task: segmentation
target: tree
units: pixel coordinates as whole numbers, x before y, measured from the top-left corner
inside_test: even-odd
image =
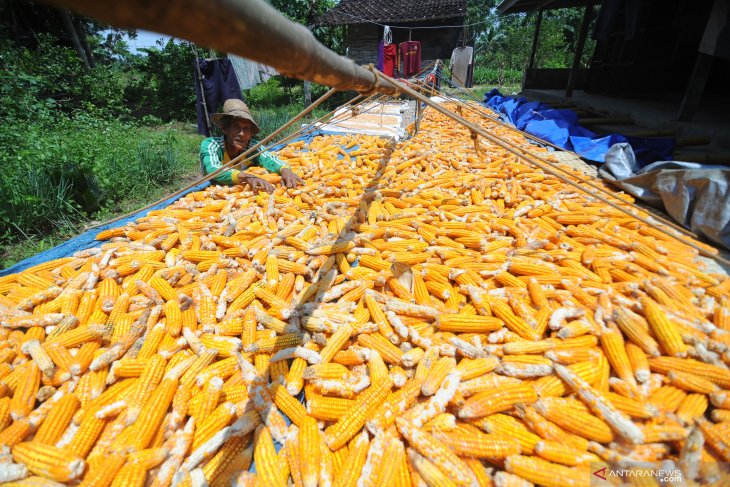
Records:
[[[284,15],[291,20],[307,26],[321,43],[338,53],[344,54],[344,29],[340,27],[320,26],[314,26],[315,18],[336,5],[335,0],[268,0],[270,4]],[[306,86],[302,81],[291,78],[281,78],[281,86],[290,89],[295,86],[302,85],[305,96],[305,105],[308,104],[306,98],[307,93]],[[311,91],[309,95],[311,101]]]
[[[138,115],[152,114],[164,120],[183,120],[191,118],[195,111],[195,99],[193,70],[196,50],[198,48],[198,55],[204,57],[204,52],[188,41],[176,41],[171,39],[166,42],[158,40],[159,48],[143,49],[147,56],[139,59],[140,69],[135,70],[134,77],[127,91],[127,98]]]
[[[67,34],[73,46],[82,62],[84,67],[87,72],[91,70],[90,62],[85,50],[83,48],[74,24],[68,11],[64,9],[59,9],[59,14],[61,18]]]
[[[497,2],[493,0],[470,0],[466,23],[485,22],[472,28],[477,29],[475,36],[476,66],[504,70],[523,70],[527,64],[531,43],[526,39],[532,39],[535,27],[536,17],[534,13],[518,13],[507,15],[498,15],[496,11]],[[539,68],[564,68],[570,66],[582,17],[582,8],[544,10],[538,49],[536,53],[535,66]],[[596,42],[589,39],[584,50],[583,64],[587,65]]]
[[[112,29],[107,25],[70,12],[30,0],[0,0],[0,36],[10,39],[18,45],[37,50],[40,35],[47,34],[53,37],[58,44],[73,48],[82,63],[87,71],[97,65],[92,46],[97,44],[94,40],[102,31],[117,32],[120,36],[124,33],[135,35],[135,30]]]

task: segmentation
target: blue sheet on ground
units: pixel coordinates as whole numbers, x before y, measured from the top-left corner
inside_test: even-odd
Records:
[[[499,114],[501,119],[528,133],[564,149],[573,151],[585,159],[602,163],[609,148],[616,143],[627,142],[632,146],[637,159],[642,167],[658,160],[671,160],[675,144],[674,138],[665,137],[659,138],[642,138],[613,134],[601,136],[579,125],[578,117],[575,111],[568,109],[555,109],[542,102],[531,102],[523,98],[503,96],[496,88],[484,95],[484,104]]]
[[[76,252],[98,246],[103,243],[95,239],[96,235],[103,230],[119,227],[147,215],[150,211],[162,209],[168,206],[178,199],[191,192],[200,191],[209,185],[208,181],[192,188],[177,196],[166,200],[151,208],[133,214],[122,220],[91,229],[57,246],[28,258],[8,268],[0,270],[0,276],[18,273],[24,270],[51,260],[58,259],[70,256]],[[307,144],[315,137],[323,134],[332,135],[339,135],[343,133],[316,130],[310,133],[302,135],[288,142],[289,143],[304,140]],[[269,147],[270,151],[278,151],[286,144],[277,144]],[[356,149],[358,147],[351,147],[348,151]]]
[[[41,264],[45,262],[70,256],[76,252],[94,247],[103,244],[94,238],[101,231],[125,225],[130,222],[147,215],[150,211],[162,209],[166,207],[181,197],[191,192],[202,190],[210,184],[208,181],[192,188],[178,196],[168,199],[149,209],[135,213],[122,220],[111,223],[98,227],[93,228],[57,246],[47,250],[21,261],[10,267],[0,271],[0,277],[6,275],[18,273],[33,266]]]

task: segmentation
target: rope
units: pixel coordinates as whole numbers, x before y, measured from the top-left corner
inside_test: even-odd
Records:
[[[381,86],[381,79],[377,75],[377,71],[374,65],[371,62],[366,68],[374,74],[375,78],[375,82],[371,90],[367,92],[360,93],[364,95],[368,95],[380,92]],[[398,94],[397,92],[392,95],[395,96]]]
[[[701,255],[712,258],[726,265],[730,265],[730,260],[725,259],[703,247],[676,234],[669,231],[664,226],[659,226],[650,220],[638,215],[600,195],[591,192],[570,179],[554,170],[550,162],[542,159],[532,154],[525,152],[518,146],[489,133],[481,127],[477,126],[460,116],[432,101],[427,97],[405,85],[377,71],[376,76],[380,76],[394,85],[399,85],[402,92],[427,104],[440,113],[450,118],[493,143],[531,164],[536,166],[567,184],[617,210],[628,215],[676,240],[697,250]],[[638,207],[628,204],[636,209]]]
[[[474,131],[472,129],[471,134],[471,139],[473,140],[475,151],[479,157],[483,157],[483,153],[481,149],[481,146],[478,140],[478,134]]]
[[[572,154],[576,157],[580,157],[576,153],[564,149],[554,144],[522,131],[510,124],[504,122],[496,117],[477,109],[473,106],[463,102],[457,98],[450,98],[460,107],[462,106],[474,112],[481,114],[498,125],[513,132],[518,133],[528,139],[541,144],[553,147],[558,150]],[[576,175],[557,165],[553,165],[555,169],[576,179],[595,190],[610,196],[641,211],[644,211],[635,205],[624,201],[619,198],[613,193],[589,180]],[[655,219],[683,234],[694,238],[698,237],[694,233],[659,215],[653,215]],[[474,96],[464,90],[462,90],[475,100],[478,103],[480,103]],[[552,165],[550,162],[540,158],[544,162]],[[450,83],[453,86],[449,79],[444,79]],[[539,157],[532,154],[530,154],[534,157]],[[454,88],[459,89],[459,87]]]

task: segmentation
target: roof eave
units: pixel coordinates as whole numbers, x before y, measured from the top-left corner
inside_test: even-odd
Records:
[[[372,20],[366,19],[360,19],[334,20],[315,21],[314,25],[319,26],[337,26],[361,24],[368,24],[373,23],[389,25],[396,25],[402,23],[416,23],[436,21],[442,21],[453,20],[462,22],[466,14],[461,12],[459,15],[444,17],[415,18],[395,19],[376,19]]]
[[[559,9],[575,7],[583,7],[602,3],[602,0],[512,0],[504,0],[497,7],[497,11],[499,15],[507,15],[517,13],[529,12],[543,10]]]
[[[497,6],[497,10],[499,15],[503,15],[507,13],[507,11],[515,5],[519,0],[504,0],[502,3]]]

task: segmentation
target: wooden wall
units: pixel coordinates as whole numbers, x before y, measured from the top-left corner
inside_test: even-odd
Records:
[[[435,29],[415,29],[410,31],[410,39],[422,42],[422,66],[426,66],[430,62],[437,59],[444,59],[449,60],[452,52],[459,40],[461,29],[457,28],[437,28]],[[349,57],[359,64],[377,64],[378,51],[377,53],[378,44],[383,35],[383,27],[372,24],[356,24],[347,26],[347,34],[346,39]],[[393,42],[397,44],[409,40],[409,30],[396,28],[393,31]],[[445,25],[460,25],[464,19],[446,19],[445,21],[416,24],[432,26]]]
[[[632,10],[636,15],[631,17],[637,26],[633,36],[626,32],[629,2],[618,11],[616,17],[606,23],[604,36],[598,40],[592,57],[586,90],[594,93],[621,96],[661,97],[684,92],[696,62],[698,48],[710,16],[713,2],[674,0],[643,0]],[[727,77],[727,67],[730,63],[715,57],[715,66],[708,82],[707,88],[722,93],[730,93],[730,84]]]
[[[377,64],[378,56],[378,43],[382,36],[381,29],[379,26],[371,24],[357,24],[347,26],[347,40],[348,56],[360,65],[370,63]]]

